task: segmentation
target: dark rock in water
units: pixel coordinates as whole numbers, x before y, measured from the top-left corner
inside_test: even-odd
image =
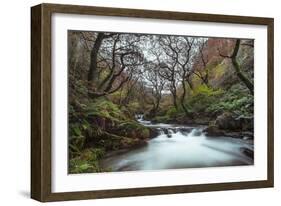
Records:
[[[234,138],[243,138],[243,134],[240,132],[226,132],[224,133],[225,135],[226,136]]]
[[[254,137],[254,133],[251,131],[243,131],[242,134],[244,139],[253,139]]]
[[[228,112],[224,112],[224,113],[216,118],[215,125],[218,126],[219,129],[227,130],[231,130],[236,131],[234,130],[244,131],[253,130],[254,125],[254,121],[253,117],[247,117],[243,116],[235,117],[236,116]]]
[[[232,114],[228,112],[224,112],[223,114],[217,117],[215,121],[215,125],[220,129],[235,130],[239,130],[241,129],[241,125],[240,121],[235,119]]]
[[[213,125],[204,130],[204,132],[206,132],[208,136],[227,136],[235,138],[242,138],[246,137],[253,138],[253,118],[248,117],[240,116],[236,118],[233,114],[228,112],[224,112],[223,114],[217,117]]]
[[[142,147],[148,144],[147,143],[145,140],[141,140],[136,138],[137,139],[130,139],[130,141],[121,141],[121,144],[119,145],[119,149],[132,149]]]
[[[159,135],[159,133],[162,134],[168,135],[166,136],[170,138],[171,136],[172,138],[172,133],[174,133],[174,130],[173,130],[169,128],[158,128],[157,131],[157,135]]]
[[[168,128],[168,133],[171,134],[176,133],[178,130],[179,129],[173,128]]]
[[[159,130],[158,132],[157,128],[149,128],[150,134],[149,138],[154,138],[158,136],[159,134]]]
[[[176,133],[176,129],[170,128],[169,129],[168,127],[167,132],[168,130],[167,137],[170,138],[172,137],[172,134]]]
[[[248,136],[244,136],[243,139],[244,140],[252,140],[253,138]]]
[[[251,132],[233,131],[219,129],[216,125],[212,125],[203,130],[203,132],[205,132],[207,136],[214,137],[227,136],[225,137],[239,138],[241,139],[247,137],[247,139],[253,139],[253,133]]]
[[[181,127],[183,128],[178,128],[178,132],[179,131],[182,133],[186,133],[186,134],[191,132],[193,128]]]
[[[254,118],[252,117],[238,116],[240,117],[236,118],[236,121],[240,122],[241,126],[241,128],[243,131],[248,130],[253,130],[254,128]]]
[[[225,136],[225,135],[224,131],[220,130],[217,126],[213,125],[210,126],[203,130],[203,132],[205,132],[207,136],[213,137],[216,136]]]
[[[254,157],[254,151],[248,148],[243,147],[239,149],[241,150],[241,152],[247,156],[253,159]]]
[[[162,128],[162,130],[164,133],[164,134],[168,135],[169,133],[167,128]]]
[[[193,132],[193,136],[199,136],[203,133],[202,132],[201,130],[195,130],[197,131]]]

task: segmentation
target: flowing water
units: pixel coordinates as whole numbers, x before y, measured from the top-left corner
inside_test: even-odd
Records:
[[[142,115],[138,115],[138,121],[143,125],[156,128],[158,132],[158,136],[148,141],[147,145],[139,148],[106,156],[101,162],[101,166],[115,171],[149,170],[187,168],[211,167],[220,166],[252,165],[254,160],[241,151],[246,148],[249,150],[253,151],[253,142],[250,140],[237,139],[229,137],[208,137],[202,132],[205,126],[184,126],[168,124],[153,124],[149,121],[144,121]]]

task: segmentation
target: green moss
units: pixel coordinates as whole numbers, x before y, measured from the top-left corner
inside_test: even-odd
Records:
[[[102,169],[100,168],[99,161],[103,156],[104,154],[104,150],[102,149],[97,148],[95,149],[87,149],[81,152],[80,155],[74,158],[71,158],[69,162],[69,172],[73,174],[73,173],[77,173],[96,172],[102,172]]]
[[[190,110],[196,113],[212,113],[217,115],[226,111],[238,114],[239,115],[245,115],[247,116],[253,114],[253,96],[248,93],[248,91],[243,90],[243,88],[238,84],[232,86],[229,90],[225,91],[221,89],[215,89],[205,86],[207,85],[202,85],[198,87],[193,91],[191,96],[188,100],[187,104]]]
[[[142,108],[141,107],[140,103],[138,102],[130,102],[127,107],[130,112],[132,113],[136,113],[140,112]]]
[[[122,135],[128,137],[134,138],[145,139],[149,137],[150,135],[150,131],[146,127],[142,125],[137,122],[133,121],[128,121],[120,124],[118,126]]]
[[[170,117],[166,115],[162,116],[156,116],[153,120],[153,121],[158,122],[166,123],[171,120],[171,117]]]
[[[85,136],[83,134],[83,129],[79,123],[70,123],[69,126],[69,144],[70,152],[71,156],[74,156],[82,150],[84,146],[85,142]]]
[[[166,113],[166,117],[167,116],[171,118],[176,117],[178,112],[176,108],[175,107],[171,107]]]
[[[230,112],[235,113],[238,115],[252,116],[253,114],[253,107],[254,101],[253,96],[248,93],[249,92],[244,90],[238,85],[233,85],[228,91],[224,93],[225,94],[221,97],[220,101],[215,104],[210,104],[208,108],[207,109],[208,112],[213,112],[226,111]]]
[[[191,94],[193,98],[194,97],[198,95],[213,96],[214,96],[218,95],[223,94],[224,91],[221,89],[214,89],[204,84],[203,84],[199,86],[193,90]]]
[[[227,66],[225,63],[222,62],[216,65],[216,66],[211,69],[213,78],[215,79],[219,79],[223,77],[222,76],[225,74]]]
[[[144,128],[142,131],[142,137],[147,138],[151,137],[150,136],[150,130],[148,128]]]
[[[77,80],[76,78],[75,82],[74,87],[73,93],[74,91],[75,95],[80,96],[86,96],[88,91],[86,85],[87,84],[83,81],[81,80]]]
[[[205,85],[200,85],[193,91],[189,99],[188,100],[187,105],[190,111],[192,112],[199,113],[206,112],[207,108],[211,105],[217,104],[219,102],[219,98],[224,94],[224,91],[221,89],[214,89]]]
[[[146,139],[150,137],[150,130],[133,119],[135,117],[131,115],[131,111],[125,107],[120,107],[106,98],[99,98],[91,102],[87,102],[85,106],[76,108],[78,107],[71,105],[71,110],[69,126],[69,155],[70,159],[69,166],[70,173],[100,172],[101,170],[99,165],[99,161],[102,156],[99,152],[100,147],[104,151],[112,151],[126,148],[130,148],[144,143]],[[137,103],[132,103],[131,105],[133,110],[137,109],[140,105]]]
[[[113,121],[126,120],[127,118],[122,112],[116,104],[115,104],[110,101],[103,99],[99,100],[97,100],[94,102],[88,104],[85,110],[86,115],[92,115],[107,118],[113,120]]]
[[[75,135],[76,136],[81,136],[81,131],[78,125],[79,124],[74,124],[72,125],[74,126],[70,127],[73,131],[73,132]]]

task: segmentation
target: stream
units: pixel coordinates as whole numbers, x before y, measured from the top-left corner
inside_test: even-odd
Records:
[[[109,169],[112,171],[124,171],[147,170],[173,169],[186,168],[197,168],[208,167],[227,166],[250,165],[254,164],[254,160],[243,152],[243,148],[253,152],[253,140],[247,140],[228,137],[208,137],[202,132],[206,126],[187,126],[168,124],[154,124],[149,121],[143,120],[143,115],[138,115],[137,118],[138,122],[148,127],[152,127],[156,128],[158,132],[158,136],[148,141],[147,145],[135,149],[106,156],[101,162],[101,167]]]

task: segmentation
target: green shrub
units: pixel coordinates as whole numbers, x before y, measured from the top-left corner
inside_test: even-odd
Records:
[[[207,112],[215,112],[226,111],[230,112],[235,113],[238,115],[252,116],[253,114],[253,108],[254,100],[252,95],[246,90],[246,91],[242,89],[240,85],[234,85],[221,97],[220,101],[215,104],[210,104],[208,108],[207,107]]]
[[[140,113],[141,109],[140,103],[138,102],[130,102],[127,106],[126,108],[130,111],[131,114]]]
[[[166,123],[170,120],[172,119],[167,115],[163,115],[165,116],[157,116],[152,120],[156,122]]]
[[[92,115],[110,119],[114,121],[126,120],[127,118],[119,108],[118,105],[115,104],[105,99],[97,99],[96,101],[88,104],[85,110],[86,110],[86,115]]]
[[[171,107],[171,108],[167,110],[166,115],[168,117],[173,118],[177,116],[178,112],[178,111],[175,107]]]
[[[214,89],[204,84],[203,84],[199,86],[191,92],[191,97],[195,97],[199,95],[202,95],[210,97],[211,96],[215,96],[223,94],[225,92],[221,89]]]
[[[224,91],[221,89],[214,89],[209,87],[205,85],[200,85],[194,90],[188,100],[187,105],[190,111],[195,112],[200,112],[198,113],[205,112],[206,112],[207,108],[218,103],[219,102],[219,98],[224,94]]]
[[[79,123],[70,123],[69,126],[69,145],[71,156],[75,156],[75,155],[79,154],[79,152],[83,149],[85,141],[85,136],[83,134],[83,129]]]
[[[149,138],[150,136],[150,130],[148,128],[144,128],[142,131],[142,137],[145,138]]]
[[[99,161],[104,155],[104,150],[99,148],[94,148],[96,149],[87,149],[82,152],[81,152],[79,156],[74,158],[71,158],[69,162],[69,169],[70,173],[77,173],[96,172],[102,172],[102,170],[99,165]]]
[[[121,131],[121,135],[127,137],[137,138],[144,139],[149,137],[150,136],[150,132],[149,129],[142,125],[137,122],[133,121],[128,121],[126,122],[120,123],[118,126]]]

